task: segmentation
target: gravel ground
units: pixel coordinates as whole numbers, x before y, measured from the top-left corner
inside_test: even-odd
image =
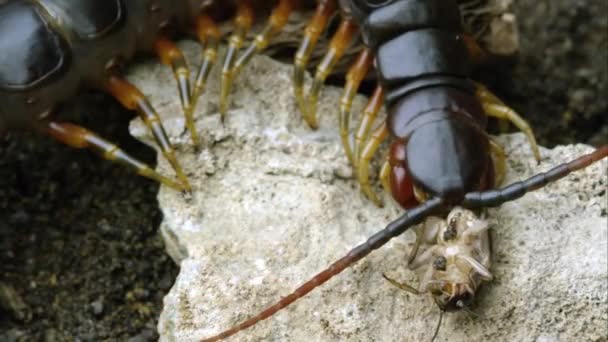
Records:
[[[89,341],[144,341],[156,339],[156,321],[161,309],[162,298],[173,283],[177,268],[164,253],[162,242],[156,231],[161,218],[156,199],[158,186],[107,162],[88,152],[68,149],[47,138],[25,134],[0,138],[0,306],[0,340]],[[604,143],[608,142],[608,64],[608,3],[595,0],[575,1],[565,0],[521,1],[515,3],[521,30],[521,55],[514,67],[484,73],[482,78],[508,103],[530,120],[542,144],[549,146],[570,142]],[[65,109],[76,121],[112,139],[140,158],[154,162],[153,152],[127,135],[127,125],[131,116],[106,97],[91,95]]]

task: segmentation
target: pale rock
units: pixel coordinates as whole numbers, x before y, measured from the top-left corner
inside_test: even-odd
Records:
[[[196,113],[196,124],[203,142],[200,150],[195,151],[185,130],[172,73],[165,67],[152,61],[132,69],[128,78],[141,87],[158,110],[194,189],[191,198],[162,186],[158,198],[164,217],[161,228],[168,252],[182,269],[165,301],[158,328],[162,341],[195,341],[230,327],[285,295],[403,213],[385,194],[386,208],[378,208],[360,194],[338,140],[337,115],[340,88],[327,87],[319,101],[320,129],[314,132],[305,125],[295,104],[290,81],[291,68],[265,57],[256,57],[236,81],[226,122],[223,126],[218,115],[218,68],[214,72]],[[446,315],[437,341],[602,341],[607,335],[607,274],[606,161],[486,213],[491,226],[494,280],[478,292],[475,318],[464,312]],[[407,270],[405,260],[413,242],[413,233],[406,232],[279,314],[235,336],[231,341],[429,341],[440,313],[428,296],[415,296],[395,288],[382,278],[383,271],[398,280],[416,284],[414,273]],[[520,180],[589,151],[590,147],[580,145],[541,150],[543,161],[537,166],[521,133],[498,138],[508,154],[507,183]],[[195,43],[180,43],[190,61],[197,61],[200,49]],[[152,140],[140,121],[132,123],[132,133],[144,141]],[[159,157],[159,170],[165,174],[173,174],[165,161]],[[354,106],[357,113],[365,101],[359,96]]]

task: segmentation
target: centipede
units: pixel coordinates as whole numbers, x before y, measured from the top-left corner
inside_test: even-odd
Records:
[[[487,227],[470,218],[472,212],[461,212],[459,208],[476,212],[514,200],[608,156],[608,146],[520,182],[500,187],[505,170],[505,152],[486,132],[488,116],[509,121],[525,133],[536,159],[541,158],[532,130],[525,120],[482,85],[471,79],[471,68],[488,57],[474,39],[464,31],[460,2],[437,0],[319,0],[295,55],[293,67],[294,100],[311,130],[319,127],[316,112],[317,100],[328,77],[355,40],[363,44],[347,73],[339,114],[339,130],[345,154],[356,172],[362,193],[378,206],[382,204],[370,185],[369,174],[370,162],[386,139],[391,139],[390,152],[380,171],[380,183],[407,212],[290,294],[253,317],[204,341],[221,340],[270,317],[396,237],[432,216],[447,218],[432,226],[431,250],[446,249],[451,240],[460,246],[462,237],[472,234],[480,239],[477,256],[487,259],[487,248],[482,242]],[[296,0],[277,0],[265,25],[246,45],[254,20],[254,1],[242,0],[227,10],[214,1],[82,1],[75,3],[57,0],[24,1],[8,0],[0,3],[0,49],[9,53],[0,56],[0,132],[27,129],[39,131],[69,146],[94,150],[104,158],[126,166],[143,176],[179,191],[191,192],[188,179],[177,158],[162,124],[161,116],[142,92],[124,78],[122,69],[136,54],[153,53],[173,71],[187,128],[195,147],[200,143],[192,114],[199,98],[204,95],[207,78],[217,61],[220,43],[224,36],[218,26],[219,18],[231,17],[233,23],[221,69],[219,113],[223,121],[227,119],[231,89],[253,56],[264,51],[285,25],[291,14],[303,4]],[[109,141],[81,126],[60,121],[53,115],[57,108],[85,88],[107,92],[126,108],[137,112],[153,135],[159,150],[172,167],[176,177],[162,175]],[[414,250],[409,261],[413,268],[431,269],[434,281],[424,280],[420,290],[386,277],[393,284],[414,293],[429,291],[442,312],[466,310],[480,284],[491,279],[488,261],[461,254],[428,258]],[[378,82],[354,136],[350,135],[351,106],[363,80],[372,73]],[[341,21],[315,71],[310,89],[304,90],[304,76],[319,38],[336,15]],[[204,50],[192,83],[191,70],[172,38],[185,32],[201,42]],[[372,129],[383,106],[388,110],[387,119]],[[472,232],[463,228],[462,217],[477,228]],[[417,232],[420,247],[426,229]]]
[[[541,156],[532,129],[525,120],[482,85],[471,78],[471,68],[488,57],[476,42],[464,30],[457,1],[388,0],[384,1],[344,0],[340,1],[319,1],[315,18],[311,20],[294,60],[293,84],[296,101],[305,121],[313,129],[318,126],[316,114],[317,100],[328,75],[354,37],[359,34],[364,46],[348,71],[339,110],[339,129],[345,154],[356,172],[362,193],[380,207],[382,203],[370,187],[368,168],[380,145],[390,137],[392,141],[387,158],[380,170],[380,180],[385,190],[407,212],[293,291],[257,314],[216,335],[202,340],[206,342],[222,340],[269,318],[412,227],[423,223],[423,228],[417,228],[417,239],[407,265],[419,271],[420,285],[418,289],[385,276],[391,284],[415,294],[430,293],[442,313],[469,309],[478,287],[484,282],[491,280],[487,226],[473,218],[484,208],[494,207],[512,201],[608,156],[608,145],[602,146],[593,152],[522,181],[500,187],[505,174],[505,151],[488,134],[486,128],[488,116],[504,120],[513,124],[525,134],[535,159],[540,162]],[[339,12],[342,19],[325,56],[318,65],[308,93],[303,92],[303,75],[309,55],[317,37],[334,11]],[[353,139],[350,135],[350,121],[352,100],[362,82],[373,66],[378,84],[365,109]],[[222,69],[220,112],[225,115],[225,97],[241,64]],[[371,130],[383,105],[388,117]],[[446,219],[426,229],[429,218],[436,216]],[[417,252],[420,245],[427,245],[426,251]],[[249,49],[240,60],[246,60]],[[437,336],[440,320],[433,339]]]

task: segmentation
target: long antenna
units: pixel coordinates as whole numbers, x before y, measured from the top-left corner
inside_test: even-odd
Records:
[[[442,309],[440,312],[439,320],[436,327],[434,334],[431,340],[431,342],[434,342],[436,339],[438,335],[441,325],[444,314],[444,312]]]
[[[372,252],[385,244],[390,240],[406,231],[410,227],[419,223],[428,216],[446,208],[441,198],[433,198],[418,206],[413,208],[396,220],[388,224],[387,227],[373,235],[365,242],[354,248],[341,258],[303,284],[291,293],[265,309],[258,314],[217,335],[201,340],[201,342],[209,342],[218,341],[231,336],[268,318],[310,292]],[[582,156],[570,162],[558,166],[546,172],[540,173],[524,181],[514,183],[501,189],[478,192],[471,192],[466,194],[464,200],[460,205],[467,208],[478,208],[488,206],[497,206],[505,202],[515,200],[528,192],[536,190],[551,182],[558,180],[568,175],[608,156],[608,145],[604,145],[593,152]]]
[[[410,227],[419,223],[428,216],[434,213],[444,206],[440,198],[433,198],[418,206],[409,210],[399,218],[387,225],[387,227],[373,235],[365,242],[354,248],[346,255],[332,264],[327,268],[303,284],[291,293],[274,304],[268,307],[258,314],[227,330],[217,335],[201,340],[201,342],[208,342],[217,341],[233,335],[273,315],[313,290],[361,259],[366,256],[374,250],[379,248],[385,244],[391,239],[403,233]]]
[[[608,145],[604,145],[592,152],[567,163],[562,164],[553,168],[549,171],[540,173],[531,177],[526,180],[513,183],[501,189],[490,190],[479,192],[471,192],[466,194],[462,206],[470,209],[484,207],[494,207],[519,198],[527,193],[541,188],[547,184],[558,180],[573,172],[581,169],[608,156]]]

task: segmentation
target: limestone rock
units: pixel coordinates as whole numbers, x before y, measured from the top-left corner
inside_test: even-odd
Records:
[[[233,326],[286,294],[403,213],[385,196],[386,208],[377,208],[360,194],[340,145],[337,126],[337,109],[341,90],[328,86],[319,102],[320,129],[312,132],[301,119],[292,95],[290,67],[260,56],[237,78],[225,126],[219,121],[217,68],[196,113],[196,124],[203,141],[200,151],[194,151],[185,128],[171,71],[151,61],[132,70],[129,78],[144,90],[159,111],[195,190],[190,198],[163,186],[158,197],[165,218],[160,226],[170,254],[181,266],[180,274],[166,300],[158,328],[162,341],[194,341]],[[470,317],[466,312],[446,315],[437,341],[601,341],[607,334],[607,274],[606,161],[486,213],[492,228],[494,281],[480,290],[474,311],[480,317]],[[429,341],[440,312],[427,296],[415,296],[391,286],[381,276],[383,272],[399,280],[416,284],[414,273],[407,270],[405,260],[413,242],[413,234],[408,231],[285,310],[234,337],[232,341]],[[581,145],[542,150],[543,161],[537,166],[521,133],[498,138],[508,153],[507,183],[519,180],[592,150]],[[181,43],[191,61],[198,59],[199,48],[194,43]],[[151,141],[141,123],[132,124],[132,133],[140,139]],[[160,172],[172,174],[165,161],[159,157]],[[353,108],[361,108],[365,99],[358,98]]]

